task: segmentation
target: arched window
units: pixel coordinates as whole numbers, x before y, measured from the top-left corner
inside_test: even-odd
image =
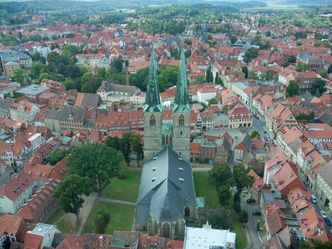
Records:
[[[163,226],[163,237],[169,238],[170,236],[170,225],[167,223],[166,222]]]
[[[190,209],[191,208],[187,207],[185,209],[185,217],[189,217],[190,215]]]
[[[182,115],[180,115],[179,120],[179,126],[184,126],[184,121],[185,123],[184,116]]]
[[[165,135],[162,135],[162,146],[166,145],[165,144]]]
[[[151,115],[150,118],[150,126],[155,126],[156,124],[156,119],[154,115]]]

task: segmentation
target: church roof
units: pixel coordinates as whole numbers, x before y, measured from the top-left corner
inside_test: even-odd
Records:
[[[178,80],[176,88],[176,93],[174,103],[174,112],[185,112],[190,111],[189,98],[187,83],[186,62],[186,61],[183,48],[181,50],[181,58],[179,72]]]
[[[148,82],[146,97],[144,111],[147,112],[160,112],[162,111],[162,107],[161,105],[159,89],[157,79],[157,63],[155,57],[154,50],[153,46],[152,48],[150,57],[149,76],[149,84]]]
[[[145,164],[143,168],[140,186],[139,193],[136,205],[136,224],[142,224],[147,223],[149,218],[150,217],[159,221],[174,221],[183,217],[184,209],[187,206],[195,206],[195,195],[192,171],[191,165],[179,156],[167,145],[158,155]]]

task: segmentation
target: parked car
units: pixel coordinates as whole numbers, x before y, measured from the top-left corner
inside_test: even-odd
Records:
[[[313,195],[311,195],[311,200],[313,204],[316,204],[317,202],[317,198]]]
[[[319,211],[321,212],[319,212],[321,216],[325,219],[327,218],[327,217],[326,213],[322,210]]]
[[[250,198],[245,201],[249,204],[252,203],[253,203],[257,202],[256,201],[254,198]]]
[[[327,226],[331,226],[331,222],[328,218],[324,218],[324,220]]]
[[[252,215],[255,216],[261,216],[262,215],[261,211],[257,210],[256,210],[252,212]]]

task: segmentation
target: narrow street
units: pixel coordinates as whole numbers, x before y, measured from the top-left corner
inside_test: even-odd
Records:
[[[258,220],[261,220],[260,225],[264,224],[262,220],[262,216],[253,216],[251,211],[260,210],[258,205],[257,203],[251,204],[247,204],[246,201],[249,197],[250,199],[250,194],[249,194],[245,192],[241,195],[241,206],[242,210],[246,210],[248,212],[248,216],[247,231],[250,238],[250,241],[248,241],[247,248],[260,248],[263,242],[262,237],[261,239],[257,230],[257,224]]]

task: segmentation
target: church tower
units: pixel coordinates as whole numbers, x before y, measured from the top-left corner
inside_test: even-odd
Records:
[[[154,49],[152,45],[152,48],[150,57],[149,76],[149,84],[148,82],[146,97],[144,109],[144,159],[145,161],[149,160],[162,150],[162,136],[161,132],[162,126],[162,105],[161,105],[159,89],[157,79],[157,63],[155,59]]]
[[[177,83],[176,92],[173,109],[173,150],[179,155],[188,161],[190,161],[190,119],[189,121],[190,114],[190,110],[189,97],[187,85],[186,62],[183,47],[181,50],[181,57],[179,70],[179,74]]]

